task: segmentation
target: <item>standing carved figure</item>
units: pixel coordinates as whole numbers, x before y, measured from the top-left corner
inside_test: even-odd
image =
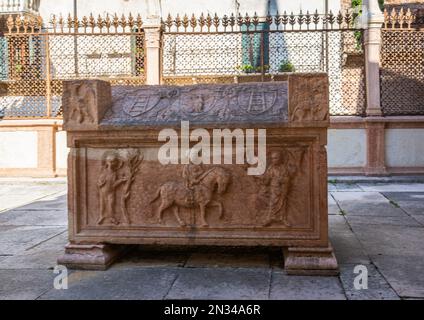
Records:
[[[285,226],[289,227],[290,223],[288,222],[287,209],[288,196],[292,187],[293,177],[296,171],[296,167],[290,164],[289,158],[284,158],[280,151],[275,151],[271,153],[271,164],[268,168],[263,178],[262,182],[267,188],[269,198],[266,216],[266,221],[264,226],[270,226],[275,223],[281,223]]]
[[[102,169],[97,184],[99,194],[100,208],[100,217],[97,223],[102,225],[105,221],[114,224],[119,224],[119,222],[116,218],[115,213],[116,196],[117,190],[121,184],[125,183],[128,179],[124,177],[119,177],[119,169],[123,166],[123,162],[120,158],[119,154],[115,151],[110,151],[103,154],[102,165]]]

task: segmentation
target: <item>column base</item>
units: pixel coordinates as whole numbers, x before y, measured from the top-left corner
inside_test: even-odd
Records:
[[[65,248],[65,254],[58,258],[58,264],[65,266],[70,269],[95,270],[106,270],[121,256],[126,252],[129,246],[102,244],[97,244],[93,245],[89,244],[68,244]]]
[[[339,271],[338,264],[331,245],[329,247],[319,248],[310,248],[296,247],[284,248],[284,263],[285,271],[290,275],[322,276],[339,276]]]
[[[386,167],[382,167],[372,168],[366,167],[365,170],[365,175],[368,176],[388,176],[390,175]]]

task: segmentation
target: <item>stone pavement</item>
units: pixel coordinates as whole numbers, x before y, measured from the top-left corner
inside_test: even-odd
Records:
[[[193,248],[188,252],[178,248],[137,248],[106,272],[70,271],[68,290],[57,290],[53,289],[55,260],[62,252],[67,240],[66,185],[64,180],[10,180],[0,179],[0,299],[333,299],[403,299],[424,298],[424,195],[424,183],[403,181],[378,183],[373,180],[352,182],[348,180],[332,181],[329,185],[330,234],[341,269],[341,277],[299,277],[287,276],[282,267],[281,251],[276,249],[234,248]],[[354,268],[358,265],[366,266],[369,273],[369,290],[354,290]]]

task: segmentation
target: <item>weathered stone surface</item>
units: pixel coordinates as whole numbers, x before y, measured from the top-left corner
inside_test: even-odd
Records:
[[[337,183],[333,186],[335,186],[335,191],[340,192],[362,192],[363,190],[357,184],[353,183]]]
[[[24,206],[13,209],[16,211],[63,211],[67,212],[67,194],[56,194],[41,199],[37,201]]]
[[[358,184],[364,191],[375,192],[423,192],[424,188],[424,184],[422,183],[407,183],[385,184],[365,183],[358,183]]]
[[[358,275],[354,273],[355,268],[359,264],[340,264],[340,277],[346,296],[348,300],[398,300],[400,299],[394,290],[392,289],[390,285],[381,274],[375,267],[374,265],[368,264],[361,264],[366,267],[368,271],[368,289],[364,289],[360,290],[355,289],[354,283],[355,279]]]
[[[393,216],[404,217],[405,212],[391,203],[384,196],[377,192],[332,192],[333,196],[341,208],[344,214],[349,216],[353,215],[368,216]]]
[[[270,299],[273,300],[346,300],[341,284],[338,278],[334,277],[288,276],[282,272],[273,272],[270,294]]]
[[[332,215],[339,215],[340,213],[340,209],[338,205],[334,199],[331,195],[330,193],[328,196],[328,206],[329,214]]]
[[[22,269],[26,270],[31,269],[43,269],[45,270],[54,268],[57,264],[57,257],[63,253],[63,248],[67,241],[67,233],[65,232],[34,247],[0,260],[0,269],[10,269],[17,270]]]
[[[372,257],[373,261],[385,278],[400,297],[405,298],[424,298],[424,279],[421,272],[424,270],[424,258],[422,254],[415,256],[411,253],[411,255],[390,255],[374,256]]]
[[[180,86],[157,87],[147,86],[134,88],[128,87],[118,87],[113,89],[113,106],[101,122],[103,126],[114,125],[138,125],[142,124],[149,125],[179,125],[181,121],[190,121],[197,124],[209,124],[216,125],[218,118],[221,123],[231,124],[242,123],[275,123],[288,122],[288,82],[276,82],[272,84],[249,83],[236,85],[201,85],[180,87]]]
[[[131,247],[125,247],[121,245],[101,244],[68,244],[65,248],[65,254],[59,257],[57,261],[58,264],[66,266],[72,269],[101,270],[105,270],[119,258],[123,256]]]
[[[424,215],[424,200],[423,202],[419,201],[403,201],[403,200],[397,202],[397,205],[409,214],[414,215]]]
[[[284,267],[288,275],[308,275],[331,276],[335,276],[339,275],[338,264],[331,245],[327,248],[317,247],[318,248],[310,247],[303,247],[284,248],[283,254],[284,256]]]
[[[64,232],[67,229],[64,227],[44,227],[26,226],[22,227],[4,226],[0,226],[0,255],[9,255],[18,254],[35,246]]]
[[[91,261],[94,256],[100,258],[93,264],[98,267],[101,261],[110,262],[108,254],[97,252],[95,248],[103,244],[156,244],[226,246],[264,246],[287,247],[288,257],[285,261],[300,261],[300,250],[311,264],[315,259],[321,262],[313,266],[314,270],[336,271],[337,264],[328,243],[327,164],[327,129],[329,125],[328,102],[328,77],[322,74],[297,74],[289,77],[288,82],[254,83],[235,85],[199,85],[182,87],[168,86],[117,87],[112,90],[107,83],[92,81],[74,81],[65,86],[64,104],[65,114],[64,118],[71,150],[69,172],[69,208],[70,244],[60,262],[76,267]],[[160,130],[179,127],[182,120],[190,121],[191,128],[222,129],[236,129],[244,135],[251,129],[267,128],[266,165],[262,176],[249,176],[249,166],[240,164],[209,164],[207,158],[204,164],[185,163],[183,151],[173,158],[181,161],[176,164],[164,165],[158,160],[162,143],[158,139]],[[296,264],[297,270],[308,274],[312,269],[303,264]],[[221,147],[221,142],[212,141],[212,147]],[[246,146],[237,155],[249,154]],[[188,129],[180,139],[193,132]],[[232,140],[233,151],[237,148]],[[84,251],[83,246],[91,249]]]
[[[67,188],[62,185],[45,186],[41,185],[30,185],[24,188],[19,185],[11,185],[2,189],[2,192],[0,192],[0,212],[2,211],[24,207],[28,204],[33,203],[34,201],[42,199],[48,196],[62,191]]]
[[[395,201],[396,202],[416,202],[421,203],[424,208],[424,204],[422,204],[424,201],[424,192],[383,192],[384,196],[391,200]]]
[[[0,225],[28,226],[63,226],[67,227],[68,223],[67,218],[67,213],[64,209],[52,211],[34,210],[25,211],[21,210],[12,210],[5,212],[0,215]]]
[[[21,270],[0,270],[0,300],[32,300],[36,299],[49,290],[53,288],[54,278],[56,276],[52,271],[44,270],[27,270],[24,272]]]
[[[373,256],[383,255],[400,256],[419,256],[424,258],[424,247],[422,244],[422,240],[424,236],[424,228],[420,227],[390,226],[386,225],[382,225],[378,227],[372,225],[357,224],[359,225],[352,225],[353,231],[366,249],[368,255]]]
[[[210,269],[204,268],[202,269],[181,269],[177,278],[166,298],[171,300],[178,299],[221,300],[264,300],[268,299],[269,290],[271,275],[270,269]]]
[[[334,216],[330,218],[330,237],[337,259],[340,264],[350,264],[348,263],[366,264],[370,263],[370,259],[365,252],[363,247],[347,223],[346,219],[342,216]]]
[[[346,217],[349,223],[353,226],[360,224],[379,226],[385,225],[392,226],[418,227],[422,226],[417,220],[405,214],[401,216],[363,216],[347,215]]]
[[[117,269],[112,269],[105,272],[77,271],[72,273],[69,278],[68,283],[69,288],[66,290],[51,290],[39,298],[43,300],[160,300],[164,298],[169,290],[177,275],[177,269],[149,268],[136,268],[127,270]]]
[[[87,80],[83,82],[79,81],[68,81],[64,82],[63,106],[64,106],[64,126],[65,130],[77,127],[82,130],[96,130],[100,121],[103,117],[106,111],[111,107],[112,99],[110,86],[107,82],[91,80]]]

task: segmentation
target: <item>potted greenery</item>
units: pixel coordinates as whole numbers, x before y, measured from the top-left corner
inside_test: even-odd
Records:
[[[237,69],[238,70],[241,72],[246,74],[255,73],[255,67],[251,66],[253,65],[247,64],[243,64],[245,65],[238,66]]]
[[[284,61],[280,64],[279,71],[280,72],[295,72],[295,68],[293,64],[289,61]]]

